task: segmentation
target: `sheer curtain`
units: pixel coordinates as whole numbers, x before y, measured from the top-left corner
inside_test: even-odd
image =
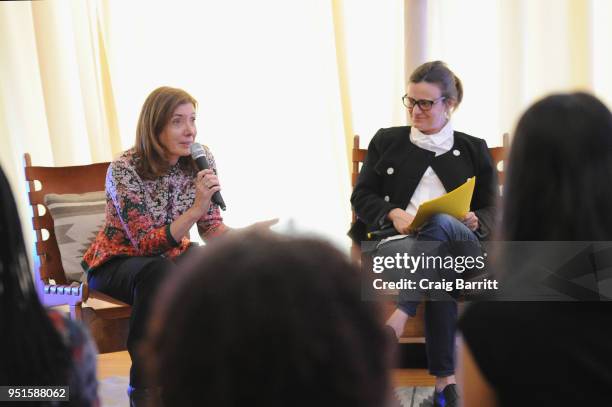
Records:
[[[341,75],[346,81],[345,90],[350,109],[350,135],[348,142],[352,146],[352,137],[355,133],[360,135],[362,145],[366,146],[377,130],[383,127],[406,125],[405,109],[400,100],[405,91],[404,52],[404,1],[359,1],[347,0],[334,2],[337,6],[337,15],[341,15],[344,40],[342,46],[345,58],[345,65]]]
[[[67,165],[107,160],[121,148],[115,126],[114,112],[104,60],[104,49],[99,29],[98,2],[54,1],[41,2],[0,2],[0,125],[0,162],[12,185],[26,232],[25,237],[30,247],[33,239],[29,230],[31,211],[27,203],[22,157],[24,152],[30,152],[35,165]]]
[[[227,224],[238,227],[271,217],[280,217],[279,229],[321,234],[342,247],[348,247],[347,231],[350,219],[347,139],[355,131],[370,136],[375,128],[397,124],[402,118],[395,99],[401,97],[402,45],[402,0],[395,0],[382,7],[376,3],[335,0],[237,0],[229,2],[184,0],[160,1],[49,0],[42,2],[0,3],[0,42],[3,78],[0,101],[0,124],[2,128],[2,165],[12,180],[26,227],[30,218],[22,172],[22,153],[28,151],[37,165],[68,165],[109,160],[132,145],[139,111],[146,96],[156,87],[166,85],[184,88],[198,100],[198,141],[208,145],[215,154],[228,210],[225,215]]]
[[[455,128],[486,139],[491,146],[501,144],[501,133],[511,131],[519,114],[534,100],[550,92],[585,88],[612,104],[612,27],[612,6],[608,0],[398,0],[378,1],[336,0],[234,0],[229,2],[188,0],[168,1],[51,0],[36,2],[0,2],[0,160],[16,191],[24,225],[29,229],[30,217],[22,171],[22,153],[28,151],[37,165],[67,165],[109,160],[132,144],[139,110],[148,93],[160,85],[182,87],[199,99],[198,140],[208,145],[216,156],[228,210],[225,218],[231,226],[243,226],[264,218],[281,217],[281,229],[289,228],[321,234],[345,248],[349,244],[344,234],[350,222],[348,152],[353,133],[360,134],[365,145],[378,128],[406,124],[406,114],[400,102],[407,76],[418,63],[434,59],[446,60],[465,83],[465,101],[455,115]]]
[[[607,0],[492,0],[484,2],[477,0],[406,0],[426,8],[427,28],[421,41],[426,51],[426,60],[441,59],[447,62],[463,81],[465,86],[465,99],[455,116],[456,128],[486,139],[490,145],[500,145],[502,132],[511,132],[519,115],[534,101],[552,92],[583,90],[590,91],[608,103],[612,103],[612,81],[609,74],[612,70],[612,30],[609,23],[612,18],[612,5]]]
[[[345,135],[345,122],[343,112],[343,96],[346,104],[346,89],[341,86],[346,71],[338,67],[344,41],[336,41],[337,29],[333,3],[328,1],[301,1],[266,0],[255,2],[195,2],[191,1],[110,3],[108,9],[111,56],[110,63],[119,116],[119,124],[123,145],[128,147],[132,142],[138,110],[147,94],[157,86],[166,85],[181,87],[192,93],[200,103],[198,121],[198,140],[209,146],[215,155],[228,211],[223,215],[230,226],[245,226],[257,220],[280,217],[280,230],[288,228],[321,234],[343,246],[348,243],[344,235],[350,220],[349,181]]]

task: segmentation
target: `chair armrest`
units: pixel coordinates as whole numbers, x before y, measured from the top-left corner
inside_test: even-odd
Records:
[[[88,288],[86,284],[80,283],[73,283],[71,284],[45,284],[43,288],[43,301],[45,304],[60,305],[60,304],[75,305],[80,304],[88,298]]]

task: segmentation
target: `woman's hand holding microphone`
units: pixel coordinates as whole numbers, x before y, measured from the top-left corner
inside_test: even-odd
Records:
[[[192,207],[172,222],[170,226],[170,232],[173,238],[178,242],[189,233],[190,228],[207,212],[210,206],[212,197],[214,193],[220,190],[219,180],[212,169],[206,169],[198,172],[194,181],[195,187],[195,198]]]
[[[205,169],[198,172],[195,181],[195,197],[192,209],[199,215],[196,220],[202,217],[208,210],[210,206],[212,197],[214,193],[220,191],[219,179],[212,169]]]

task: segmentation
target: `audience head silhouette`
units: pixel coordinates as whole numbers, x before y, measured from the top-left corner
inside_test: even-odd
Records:
[[[158,308],[150,325],[152,337],[145,348],[153,356],[152,371],[154,382],[161,387],[165,405],[193,406],[198,405],[233,406],[251,405],[280,406],[319,406],[326,405],[379,406],[384,405],[390,387],[388,374],[389,346],[377,309],[370,303],[361,300],[358,270],[339,252],[328,244],[314,239],[282,237],[271,233],[252,232],[236,234],[212,243],[192,257],[181,271],[174,274],[157,300]]]
[[[505,240],[539,240],[562,241],[610,240],[612,236],[612,218],[609,214],[612,203],[612,190],[601,184],[612,178],[612,115],[606,106],[594,96],[584,93],[552,95],[537,102],[524,113],[517,126],[510,154],[504,193],[502,232]]]
[[[0,230],[4,238],[0,248],[0,324],[3,332],[0,336],[0,385],[66,385],[71,361],[69,353],[39,300],[33,281],[23,237],[19,215],[9,183],[4,173],[0,167]]]

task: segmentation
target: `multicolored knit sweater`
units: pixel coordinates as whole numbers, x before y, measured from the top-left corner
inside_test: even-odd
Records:
[[[116,256],[148,256],[163,255],[172,259],[187,250],[190,240],[185,236],[179,241],[175,241],[170,232],[170,224],[194,204],[195,188],[194,183],[195,171],[186,171],[177,164],[171,167],[167,173],[153,180],[143,180],[136,171],[136,163],[139,158],[134,155],[134,151],[131,149],[126,151],[116,160],[110,164],[106,177],[106,213],[105,224],[90,247],[85,253],[81,264],[86,271],[92,270]],[[212,204],[206,214],[197,222],[201,235],[205,238],[223,233],[225,229],[218,205]],[[216,170],[214,158],[206,146],[205,148],[206,157],[211,169]]]

